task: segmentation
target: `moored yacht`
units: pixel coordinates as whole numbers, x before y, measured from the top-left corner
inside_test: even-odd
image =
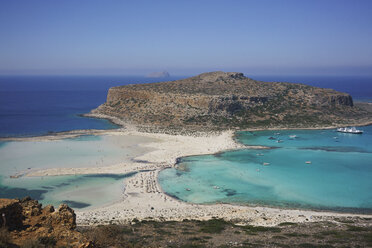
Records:
[[[338,128],[337,131],[340,132],[346,133],[357,134],[362,134],[363,132],[363,130],[359,130],[354,127],[349,127],[351,128],[345,127],[341,128]]]

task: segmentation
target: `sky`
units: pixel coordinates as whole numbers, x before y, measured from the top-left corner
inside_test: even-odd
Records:
[[[39,0],[0,0],[0,74],[117,75],[144,75],[151,72],[167,70],[171,75],[187,75],[218,70],[243,72],[248,74],[271,75],[372,75],[372,0],[184,0],[133,1],[125,0],[65,0],[61,1]]]

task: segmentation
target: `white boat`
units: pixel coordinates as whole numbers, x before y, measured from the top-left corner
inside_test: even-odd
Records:
[[[363,130],[359,130],[354,127],[349,127],[351,128],[345,127],[341,128],[338,128],[337,131],[340,132],[345,133],[358,134],[362,134],[363,132]]]

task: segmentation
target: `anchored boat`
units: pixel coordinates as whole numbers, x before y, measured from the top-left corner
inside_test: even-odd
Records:
[[[345,133],[358,134],[362,134],[363,132],[363,130],[359,130],[354,127],[348,128],[349,127],[344,127],[342,128],[338,128],[337,131],[340,132]]]

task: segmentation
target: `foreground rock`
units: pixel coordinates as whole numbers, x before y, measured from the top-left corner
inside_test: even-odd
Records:
[[[288,127],[293,128],[359,124],[368,122],[372,120],[372,114],[367,110],[354,106],[352,97],[348,94],[329,89],[324,89],[301,84],[257,81],[246,77],[241,73],[210,72],[186,79],[168,82],[130,85],[114,87],[109,90],[106,102],[91,113],[115,117],[130,123],[137,125],[165,128],[183,128],[199,130],[222,129],[234,128],[236,129],[282,127]]]
[[[0,199],[0,213],[2,217],[0,220],[0,225],[4,234],[6,230],[9,232],[9,239],[0,241],[2,246],[6,245],[10,247],[24,246],[29,247],[52,247],[56,246],[77,247],[92,247],[92,244],[80,233],[75,231],[76,225],[76,216],[73,210],[63,203],[56,211],[52,205],[49,205],[43,208],[36,200],[32,200],[29,198],[25,198],[21,200],[7,199]]]

